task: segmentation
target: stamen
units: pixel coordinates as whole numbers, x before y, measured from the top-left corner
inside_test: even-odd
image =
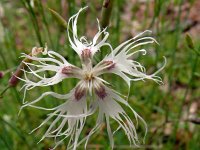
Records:
[[[88,73],[88,75],[86,72],[84,80],[85,79],[87,81],[91,81],[95,78],[94,77],[92,73]]]
[[[107,95],[106,91],[104,86],[100,86],[99,88],[95,89],[95,92],[98,96],[100,98],[103,100]]]

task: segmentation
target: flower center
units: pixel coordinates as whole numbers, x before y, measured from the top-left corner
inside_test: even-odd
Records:
[[[86,81],[90,81],[94,79],[94,77],[92,73],[86,73],[84,78]]]

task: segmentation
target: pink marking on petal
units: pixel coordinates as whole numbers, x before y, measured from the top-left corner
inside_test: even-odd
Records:
[[[103,100],[107,95],[106,91],[104,86],[101,86],[97,89],[95,89],[95,92],[98,96],[100,98]]]
[[[112,61],[104,61],[104,64],[108,65],[106,67],[106,69],[110,70],[114,68],[115,67],[115,63]]]
[[[64,69],[63,67],[61,72],[64,74],[69,75],[73,74],[72,69],[74,68],[71,66],[65,66]]]
[[[78,101],[86,94],[86,90],[82,88],[78,87],[75,89],[75,91],[74,96],[77,101]]]
[[[91,50],[89,49],[86,49],[82,50],[82,51],[81,55],[83,59],[91,58]]]

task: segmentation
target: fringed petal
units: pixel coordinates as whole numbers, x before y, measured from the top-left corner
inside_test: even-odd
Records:
[[[40,128],[44,125],[51,120],[53,120],[53,121],[50,125],[45,133],[39,142],[41,142],[44,138],[49,137],[53,137],[55,141],[55,145],[54,150],[58,145],[62,143],[64,139],[69,138],[68,148],[75,150],[79,141],[79,137],[83,128],[85,124],[86,117],[94,113],[95,111],[95,107],[91,107],[88,109],[86,98],[86,94],[85,94],[78,100],[76,99],[76,95],[75,93],[77,89],[77,87],[72,90],[71,90],[69,94],[63,95],[52,92],[47,92],[45,93],[37,99],[31,102],[24,104],[21,108],[21,109],[28,106],[40,109],[51,111],[53,110],[54,112],[49,114],[47,118],[36,128],[31,132],[31,133]],[[45,108],[33,105],[38,102],[46,96],[50,95],[56,98],[65,100],[66,101],[62,104],[54,108]],[[83,85],[82,81],[77,86]]]
[[[71,46],[74,50],[79,56],[83,62],[84,64],[85,62],[85,56],[86,56],[90,59],[92,58],[97,51],[99,51],[102,46],[106,46],[107,45],[111,47],[111,45],[105,41],[108,39],[109,34],[110,33],[106,32],[106,28],[102,30],[100,28],[99,22],[97,18],[97,22],[99,31],[96,34],[91,42],[88,42],[88,41],[85,36],[83,36],[79,39],[78,35],[77,34],[77,23],[79,15],[83,10],[87,8],[88,7],[84,7],[79,10],[77,14],[74,15],[69,19],[68,24],[68,28],[72,27],[72,38],[70,35],[70,30],[67,31],[69,41],[71,45]],[[91,52],[91,56],[89,55],[85,55],[85,51],[87,51],[87,54],[90,54]],[[101,41],[100,39],[103,35],[103,39]]]
[[[32,63],[26,62],[22,62],[26,65],[27,69],[22,69],[22,70],[24,73],[25,79],[18,78],[26,83],[24,85],[23,88],[26,90],[24,91],[29,90],[35,87],[41,86],[41,87],[45,86],[49,86],[54,85],[60,82],[64,79],[69,78],[82,78],[82,73],[81,69],[69,63],[68,62],[64,57],[57,53],[53,51],[48,51],[47,54],[48,57],[46,58],[41,58],[24,54],[23,56],[29,59],[34,60],[34,62]],[[47,74],[47,71],[55,73],[49,77],[46,77],[48,74],[48,76],[51,74],[49,73]],[[59,59],[61,60],[56,60]],[[31,75],[33,76],[28,76]]]
[[[147,130],[147,126],[146,122],[142,119],[142,117],[137,114],[131,107],[126,100],[125,100],[117,94],[112,90],[105,86],[103,86],[105,89],[106,96],[102,97],[98,92],[95,96],[94,105],[93,103],[94,108],[98,108],[99,112],[96,124],[91,130],[88,135],[79,142],[78,145],[82,144],[85,140],[85,149],[87,149],[87,145],[90,137],[103,125],[104,119],[105,118],[107,129],[108,135],[110,142],[111,149],[115,148],[114,147],[114,142],[113,135],[121,128],[125,133],[131,145],[139,146],[140,145],[140,141],[139,141],[136,129],[136,125],[137,127],[140,120],[144,126],[145,130],[146,130],[144,138],[145,138]],[[135,117],[135,123],[136,121],[135,125],[132,120],[120,105],[119,103],[123,104],[123,105],[128,107],[132,112]],[[119,128],[118,128],[114,131],[112,131],[110,122],[110,118],[114,120],[119,124]],[[102,92],[101,88],[99,90]]]
[[[95,75],[99,76],[100,75],[106,73],[113,73],[119,75],[121,78],[125,80],[129,87],[130,87],[130,82],[133,81],[137,81],[142,80],[149,79],[153,80],[158,83],[162,83],[162,79],[155,74],[157,74],[165,67],[166,63],[166,59],[164,57],[165,62],[163,66],[157,71],[155,73],[151,74],[150,75],[146,74],[146,70],[144,66],[142,66],[139,62],[132,60],[132,56],[137,53],[142,53],[142,55],[146,55],[146,51],[145,49],[141,49],[133,52],[129,52],[133,49],[139,46],[157,42],[154,38],[149,36],[144,37],[140,37],[149,31],[148,30],[131,39],[123,43],[116,48],[100,62],[95,66],[94,71]]]

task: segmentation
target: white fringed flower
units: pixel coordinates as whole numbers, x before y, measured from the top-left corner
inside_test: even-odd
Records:
[[[158,83],[162,83],[162,79],[156,75],[162,70],[165,65],[153,74],[147,75],[144,67],[138,62],[132,59],[133,54],[141,52],[144,56],[146,54],[146,50],[144,49],[133,51],[137,47],[156,42],[154,38],[149,36],[144,36],[151,31],[146,31],[123,43],[113,50],[109,43],[105,43],[109,35],[105,28],[102,32],[99,27],[99,32],[93,38],[92,42],[88,42],[85,37],[78,38],[77,33],[77,20],[80,13],[84,8],[69,19],[68,26],[72,25],[73,34],[71,39],[69,31],[68,32],[69,39],[71,46],[76,52],[79,55],[82,62],[82,69],[71,64],[62,56],[56,52],[52,51],[48,51],[46,56],[42,58],[34,56],[30,56],[25,54],[23,56],[33,60],[34,63],[23,62],[28,66],[29,70],[23,70],[25,75],[25,79],[20,79],[25,82],[24,86],[25,92],[39,86],[50,86],[58,83],[67,78],[76,78],[80,79],[77,85],[68,94],[64,95],[52,92],[45,92],[40,97],[33,101],[25,103],[21,108],[21,109],[28,106],[39,109],[53,111],[34,131],[52,120],[52,122],[45,133],[41,140],[47,137],[51,137],[55,138],[55,149],[64,139],[68,138],[69,143],[68,144],[67,149],[75,149],[83,142],[85,142],[85,149],[86,147],[90,136],[98,130],[104,122],[104,117],[106,122],[107,130],[111,146],[113,149],[114,143],[113,135],[120,129],[122,129],[126,135],[131,145],[140,145],[134,121],[138,124],[139,121],[143,123],[145,130],[145,136],[147,131],[147,126],[144,120],[140,117],[120,94],[108,87],[109,83],[101,78],[101,75],[107,73],[113,73],[118,75],[125,80],[129,87],[130,88],[131,81],[135,81],[149,79],[153,80]],[[98,111],[98,117],[96,121],[96,124],[85,138],[79,140],[79,137],[86,121],[87,116],[91,115],[96,111]],[[46,96],[51,96],[64,102],[62,104],[53,108],[46,108],[34,105]],[[105,58],[96,65],[93,64],[93,56],[101,47],[106,45],[111,48],[111,53],[105,56]],[[114,132],[110,125],[110,119],[115,120],[119,126]],[[129,108],[135,117],[135,121],[129,116],[121,106]],[[51,77],[45,75],[46,71],[54,73]],[[97,42],[98,38],[104,33],[104,37],[101,41]],[[33,77],[29,78],[30,73]]]

